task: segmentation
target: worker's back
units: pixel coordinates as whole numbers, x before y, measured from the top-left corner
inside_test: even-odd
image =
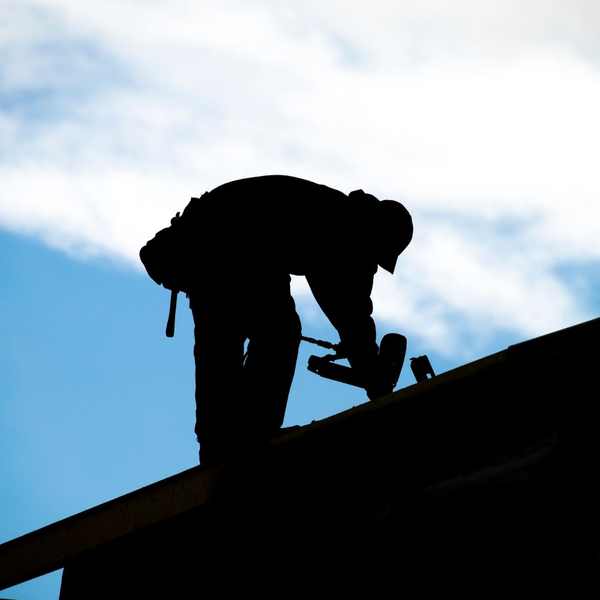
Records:
[[[369,246],[373,230],[373,205],[378,202],[374,197],[362,194],[349,196],[337,190],[299,178],[280,175],[271,175],[238,180],[224,184],[199,198],[192,200],[182,215],[182,220],[192,227],[199,240],[199,260],[231,267],[246,267],[254,270],[279,269],[291,274],[302,275],[319,268],[323,262],[334,264],[343,257],[364,255]]]

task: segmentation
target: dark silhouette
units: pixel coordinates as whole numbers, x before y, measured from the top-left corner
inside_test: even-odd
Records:
[[[346,194],[326,186],[290,176],[272,175],[232,181],[191,200],[182,215],[173,219],[171,227],[158,233],[141,251],[140,256],[153,280],[169,289],[187,292],[195,324],[196,398],[196,432],[200,446],[200,459],[203,464],[219,461],[251,445],[258,446],[277,434],[282,425],[301,338],[301,325],[290,290],[291,274],[305,276],[314,297],[336,330],[353,371],[364,381],[364,389],[371,400],[392,391],[393,385],[380,372],[371,294],[373,279],[379,265],[393,274],[398,256],[412,240],[412,219],[400,202],[380,200],[359,190]]]

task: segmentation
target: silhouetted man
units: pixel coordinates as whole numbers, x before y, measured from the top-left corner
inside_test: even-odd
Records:
[[[194,242],[191,262],[190,303],[195,325],[197,432],[202,464],[215,462],[254,443],[266,441],[278,432],[283,422],[301,336],[301,326],[290,291],[291,274],[305,276],[314,297],[337,331],[352,368],[367,381],[366,393],[371,399],[392,391],[378,374],[378,350],[370,294],[378,265],[392,273],[399,255],[411,241],[413,230],[411,216],[399,202],[378,199],[360,190],[348,194],[295,177],[273,175],[239,180],[225,184],[189,202],[178,223]]]

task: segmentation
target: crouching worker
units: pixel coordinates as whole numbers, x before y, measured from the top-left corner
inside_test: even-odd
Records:
[[[402,204],[392,200],[380,200],[360,190],[346,194],[326,186],[290,176],[271,175],[232,181],[190,201],[182,215],[173,220],[171,228],[158,233],[139,253],[152,279],[170,289],[188,293],[195,326],[196,400],[196,432],[200,446],[200,463],[209,465],[267,442],[281,429],[294,373],[302,329],[290,288],[291,275],[304,276],[319,306],[337,331],[352,368],[365,382],[370,400],[393,391],[378,369],[378,350],[371,297],[373,278],[379,266],[393,274],[397,259],[411,241],[413,233],[412,219]],[[174,238],[169,253],[156,261],[152,246],[161,238]],[[323,253],[323,242],[329,249]]]

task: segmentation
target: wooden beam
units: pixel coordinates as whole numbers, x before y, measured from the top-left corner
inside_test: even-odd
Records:
[[[68,559],[106,543],[202,505],[210,500],[218,467],[207,469],[196,467],[184,472],[55,523],[0,545],[0,590],[62,568]]]

